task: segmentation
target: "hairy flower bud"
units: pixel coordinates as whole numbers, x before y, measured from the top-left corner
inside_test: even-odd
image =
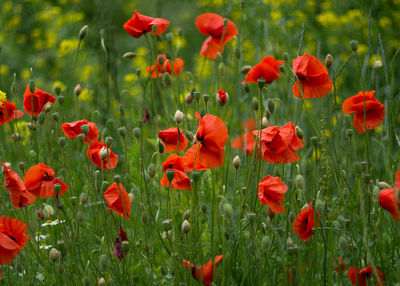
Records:
[[[58,259],[60,255],[60,252],[55,248],[51,248],[49,255],[49,257],[52,262],[56,262]]]
[[[183,121],[184,115],[182,111],[178,110],[175,112],[174,119],[177,124],[179,124]]]
[[[184,220],[182,224],[181,229],[184,234],[188,234],[190,231],[190,222],[189,224],[188,220]]]
[[[82,40],[87,36],[88,32],[88,25],[83,26],[80,30],[79,35],[79,39]]]
[[[240,157],[237,155],[236,155],[233,160],[232,163],[235,169],[238,169],[240,167],[241,163]]]

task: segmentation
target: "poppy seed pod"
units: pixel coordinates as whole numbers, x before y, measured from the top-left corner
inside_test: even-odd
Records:
[[[55,94],[58,96],[61,92],[61,87],[58,85],[57,84],[54,88]]]
[[[315,148],[317,146],[319,142],[319,138],[317,136],[313,136],[312,138],[311,136],[311,141]]]
[[[263,236],[262,240],[261,241],[261,247],[264,253],[268,252],[269,249],[271,244],[271,240],[269,236]]]
[[[156,173],[156,167],[154,163],[150,163],[147,170],[148,174],[150,178],[154,178]]]
[[[355,52],[357,52],[358,48],[358,42],[355,40],[351,40],[349,44],[350,44],[351,49]]]
[[[201,95],[200,91],[193,91],[193,96],[195,100],[199,101],[200,99],[200,95]]]
[[[174,39],[174,34],[171,32],[170,32],[166,34],[166,39],[168,43],[172,43]]]
[[[162,82],[164,87],[170,87],[172,84],[172,79],[171,75],[167,72],[163,74],[162,78]]]
[[[205,93],[204,95],[203,93],[203,100],[206,104],[208,102],[209,98],[209,94]]]
[[[235,169],[238,169],[240,167],[241,163],[240,157],[237,155],[236,155],[233,160],[232,163]]]
[[[332,55],[331,54],[327,54],[326,58],[325,59],[325,65],[327,68],[328,69],[329,69],[332,63],[333,59]]]
[[[105,139],[105,143],[109,148],[111,146],[113,142],[113,138],[109,136],[108,135]]]
[[[60,95],[59,94],[58,99],[59,103],[62,105],[64,102],[64,96]]]
[[[184,234],[188,234],[190,231],[190,223],[186,220],[184,220],[182,224],[181,229]]]
[[[197,182],[200,177],[200,175],[199,171],[195,170],[192,172],[192,178],[194,182]]]
[[[174,179],[175,175],[175,170],[173,169],[169,169],[166,171],[166,175],[169,182],[170,182]]]
[[[258,77],[257,82],[259,89],[261,89],[265,86],[266,82],[264,78],[259,78]]]
[[[179,110],[178,109],[175,113],[174,118],[175,122],[178,124],[182,123],[184,116],[183,112]]]
[[[103,181],[101,185],[101,191],[103,192],[108,189],[108,188],[110,184],[108,181]]]
[[[79,39],[82,40],[87,36],[88,32],[88,25],[83,26],[80,30],[79,35]]]
[[[81,129],[81,131],[85,134],[89,134],[90,130],[90,129],[88,124],[83,124],[80,129]]]
[[[126,52],[123,56],[123,58],[128,59],[132,59],[136,57],[138,55],[134,52]]]
[[[52,115],[53,120],[57,122],[58,122],[59,118],[59,116],[58,112],[54,112]]]
[[[57,195],[61,189],[61,185],[57,183],[55,183],[54,186],[54,190]]]
[[[19,169],[23,171],[24,172],[26,165],[26,163],[24,162],[19,162],[18,165]]]
[[[118,132],[120,136],[124,138],[126,136],[127,132],[125,127],[123,126],[119,128],[118,127]]]
[[[117,174],[113,177],[114,181],[115,182],[118,184],[121,183],[121,176]]]
[[[49,257],[52,262],[56,262],[58,259],[60,255],[60,252],[55,248],[51,248],[49,255]]]
[[[136,138],[139,138],[141,133],[141,132],[140,128],[137,127],[133,129],[133,133]]]

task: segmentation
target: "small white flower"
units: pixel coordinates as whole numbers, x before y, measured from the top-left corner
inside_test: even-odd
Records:
[[[39,281],[44,281],[45,278],[44,275],[38,272],[36,274],[36,279],[41,280]]]
[[[46,250],[52,247],[52,245],[49,245],[43,244],[39,246],[39,249],[45,249]]]
[[[41,226],[44,227],[50,225],[48,226],[53,226],[58,224],[60,223],[64,223],[65,221],[66,220],[62,220],[60,221],[59,219],[55,219],[54,221],[49,220],[42,224]]]

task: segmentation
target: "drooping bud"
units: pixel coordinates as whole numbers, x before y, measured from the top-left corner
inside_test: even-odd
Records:
[[[79,38],[81,42],[87,35],[88,33],[88,25],[86,25],[82,27],[79,33]]]
[[[327,54],[326,58],[325,59],[325,64],[327,69],[329,69],[332,63],[333,59],[333,58],[331,54]]]
[[[267,107],[270,114],[271,115],[273,115],[275,108],[275,104],[273,100],[269,99],[267,103]]]
[[[240,70],[241,75],[242,74],[246,74],[251,70],[252,66],[248,65],[243,66]]]
[[[381,182],[377,182],[379,183],[377,184],[380,189],[391,189],[391,186],[387,183],[383,181],[379,181]]]
[[[136,57],[138,55],[134,52],[126,52],[123,56],[123,58],[128,59],[132,59]]]
[[[295,133],[297,137],[301,140],[304,138],[303,132],[301,128],[298,126],[296,126],[295,129]]]
[[[240,157],[237,155],[236,155],[233,160],[232,163],[235,169],[238,169],[240,167],[241,163]]]

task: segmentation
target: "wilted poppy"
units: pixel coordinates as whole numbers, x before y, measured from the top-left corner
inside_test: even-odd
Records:
[[[315,57],[309,54],[305,54],[302,56],[300,56],[293,60],[293,71],[296,75],[298,79],[296,83],[293,86],[292,91],[294,95],[299,98],[316,98],[324,96],[331,91],[333,85],[326,68],[324,64]]]
[[[205,265],[196,268],[193,264],[188,261],[184,260],[183,261],[184,266],[192,271],[191,272],[191,273],[193,277],[204,285],[208,286],[212,283],[214,278],[213,273],[213,268],[217,269],[217,267],[218,263],[222,260],[223,256],[224,255],[217,255],[213,263],[212,259],[208,261]]]
[[[165,130],[159,131],[158,136],[161,139],[165,146],[165,148],[164,152],[168,153],[171,152],[175,152],[182,151],[186,149],[188,145],[188,141],[186,137],[184,136],[183,132],[180,128],[174,127],[172,127]]]
[[[84,120],[81,120],[69,123],[63,123],[61,126],[62,130],[66,136],[67,137],[71,139],[73,139],[77,138],[80,133],[81,135],[81,133],[85,135],[85,139],[84,142],[89,143],[89,144],[98,140],[99,136],[99,132],[97,127],[95,123],[89,122],[87,120],[83,119]],[[88,125],[89,129],[89,133],[85,134],[81,131],[82,124],[83,125]]]
[[[365,97],[365,105],[366,121],[366,125],[367,129],[373,129],[381,124],[384,118],[385,114],[385,109],[384,105],[379,102],[374,96],[375,90],[369,92],[365,91],[361,91],[356,95],[346,99],[342,105],[342,109],[344,113],[349,114],[354,113],[353,125],[359,134],[365,133],[364,108],[364,95]]]
[[[54,97],[50,94],[37,88],[35,88],[33,95],[32,95],[30,91],[29,84],[28,84],[25,91],[24,95],[24,99],[23,103],[25,112],[30,115],[32,115],[32,111],[33,111],[33,115],[36,116],[40,114],[45,104],[49,102],[54,103],[56,99],[55,97]]]
[[[311,203],[310,201],[308,208],[304,210],[302,210],[296,218],[293,224],[293,230],[302,240],[306,242],[312,235],[313,237],[313,228],[317,226],[318,224],[318,218],[319,214],[317,212],[316,217],[316,222],[315,224],[314,211],[312,208]]]
[[[161,186],[164,187],[168,187],[170,182],[169,181],[166,175],[167,170],[171,170],[170,169],[174,170],[174,177],[171,182],[171,187],[172,189],[187,190],[191,191],[190,183],[190,179],[186,173],[184,172],[185,170],[185,163],[183,159],[179,156],[176,154],[172,154],[174,155],[169,156],[165,162],[163,164],[163,169],[164,175],[161,180]]]
[[[186,151],[183,157],[187,167],[187,171],[202,170],[219,167],[219,166],[223,165],[224,153],[224,146],[228,138],[228,133],[226,125],[219,117],[209,114],[204,115],[202,119],[197,111],[194,116],[199,119],[199,124],[196,136],[198,142]]]
[[[17,173],[10,169],[4,164],[0,162],[3,166],[4,174],[5,182],[4,180],[4,185],[8,190],[12,203],[16,210],[20,208],[20,207],[24,207],[33,203],[37,198],[29,192],[21,179]]]
[[[25,234],[26,229],[26,225],[21,221],[17,219],[13,219],[9,217],[0,217],[0,265],[4,265],[9,263],[13,261],[15,257],[24,247],[28,241],[30,236]]]
[[[7,101],[9,100],[3,100],[5,101],[0,101],[0,126],[16,118],[23,116],[23,112],[19,110],[16,110],[16,106],[14,103]]]
[[[389,211],[392,216],[396,221],[400,220],[400,202],[399,198],[400,192],[400,170],[398,170],[396,174],[395,188],[391,189],[383,189],[379,194],[379,202],[381,206],[382,207],[388,211]]]
[[[107,145],[102,142],[94,142],[96,143],[92,143],[87,151],[87,155],[89,158],[97,167],[105,169],[115,168],[117,166],[118,160],[118,156],[113,153],[110,148],[107,148]]]
[[[367,284],[367,279],[368,281],[371,277],[375,277],[376,285],[381,286],[385,285],[384,284],[384,277],[383,273],[381,273],[377,267],[371,265],[361,269],[357,269],[355,266],[351,266],[348,271],[347,274],[348,276],[351,281],[352,285],[356,285],[356,281],[358,286],[366,286]],[[375,267],[377,278],[373,272],[373,268],[371,267]]]
[[[50,167],[42,163],[40,163],[29,168],[25,174],[24,179],[24,183],[26,187],[29,192],[37,197],[42,198],[49,198],[55,196],[54,185],[58,183],[61,187],[57,195],[62,196],[69,188],[69,186],[59,179],[54,177],[56,172]]]
[[[241,83],[257,83],[257,80],[261,78],[265,79],[265,82],[268,84],[272,83],[272,82],[280,77],[280,73],[279,66],[284,64],[283,61],[279,60],[275,60],[275,58],[271,56],[266,56],[261,62],[252,67],[248,73],[247,74],[243,82]]]
[[[195,21],[195,25],[200,32],[205,35],[210,35],[203,43],[200,53],[201,56],[211,58],[216,58],[218,52],[222,53],[225,45],[230,40],[237,35],[238,31],[234,23],[226,18],[226,25],[224,28],[224,18],[218,14],[212,13],[205,13],[198,16]]]
[[[157,27],[156,35],[160,35],[165,32],[170,22],[167,20],[160,18],[154,18],[140,14],[135,11],[133,15],[122,27],[132,36],[136,38],[140,37],[147,32],[149,32],[154,35],[153,26]]]
[[[295,162],[300,160],[299,156],[297,155],[295,151],[303,147],[304,145],[302,140],[298,138],[295,132],[295,127],[292,122],[289,122],[280,128],[277,126],[272,126],[261,130],[261,150],[265,161],[272,163],[282,164]],[[256,130],[252,132],[254,135],[258,136],[259,131]]]
[[[250,119],[242,123],[242,129],[245,133],[233,139],[232,144],[231,142],[231,147],[234,148],[244,151],[245,150],[247,154],[252,155],[253,152],[255,148],[256,141],[254,136],[253,135],[253,131],[255,128],[255,123],[253,118],[250,118]]]
[[[122,184],[114,182],[104,193],[104,198],[107,203],[108,207],[109,210],[113,210],[119,215],[124,218],[129,219],[130,217],[131,206],[131,202],[130,198],[128,194],[122,185]]]
[[[223,89],[219,89],[216,96],[217,101],[220,105],[224,105],[227,101],[229,98],[228,92],[227,94]]]
[[[184,61],[180,58],[176,58],[172,61],[171,61],[163,54],[159,54],[161,55],[158,55],[154,65],[152,65],[146,69],[146,72],[151,74],[152,78],[156,78],[161,76],[165,73],[168,73],[174,75],[179,75],[183,70],[184,65]],[[161,62],[160,61],[160,57],[161,59],[162,57]],[[172,62],[172,67],[171,65]]]
[[[260,202],[263,206],[267,204],[272,212],[277,214],[285,211],[287,209],[279,201],[285,201],[284,194],[288,188],[286,184],[278,177],[272,177],[268,175],[259,182],[258,187],[258,195]]]

